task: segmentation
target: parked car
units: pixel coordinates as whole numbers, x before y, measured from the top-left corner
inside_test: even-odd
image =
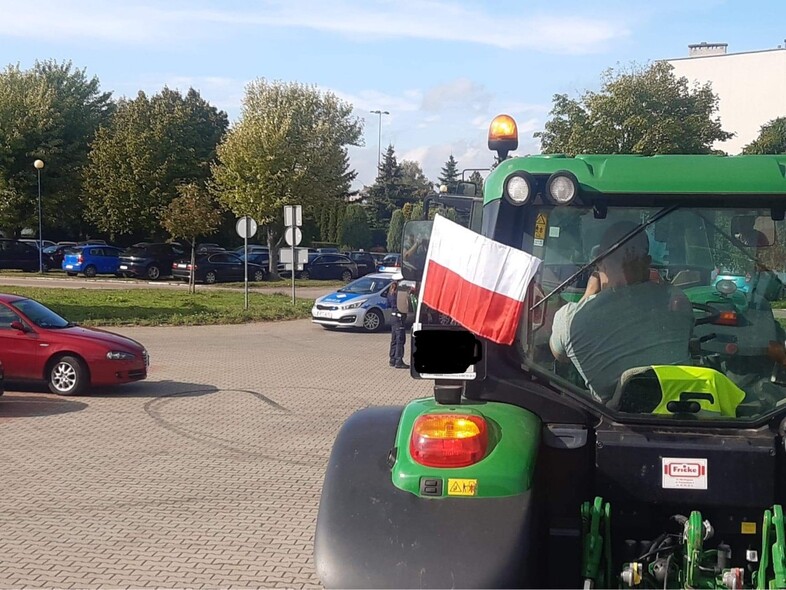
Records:
[[[58,241],[56,245],[61,246],[76,246],[78,242],[72,241]]]
[[[79,246],[90,245],[108,245],[106,241],[101,239],[88,239],[90,240],[86,240],[77,242],[78,247]]]
[[[121,275],[157,280],[162,276],[171,276],[173,262],[186,256],[186,251],[181,245],[169,243],[145,243],[141,245],[136,245],[123,251],[120,255],[118,270]]]
[[[323,248],[318,248],[316,249],[316,253],[322,254],[335,253],[339,253],[339,249],[335,247],[325,247]]]
[[[33,272],[39,270],[39,250],[34,246],[15,239],[0,239],[0,269],[9,269]]]
[[[401,254],[387,254],[381,261],[377,269],[380,270],[383,268],[401,268]]]
[[[62,269],[70,276],[75,276],[81,272],[87,277],[94,277],[98,274],[118,274],[119,268],[119,256],[122,250],[113,246],[91,245],[93,246],[75,246],[66,251],[62,264]]]
[[[30,244],[37,248],[39,247],[39,243],[43,243],[44,250],[45,248],[56,245],[54,241],[48,240],[44,240],[40,241],[36,239],[29,239],[23,238],[18,241]]]
[[[204,254],[212,252],[222,252],[227,250],[218,244],[212,243],[201,243],[196,245],[195,252],[197,254]]]
[[[264,269],[266,278],[269,273],[270,256],[268,251],[256,251],[258,252],[253,252],[248,255],[248,259],[249,263],[260,266]],[[241,260],[245,261],[246,257],[242,254],[239,256]]]
[[[64,395],[76,395],[92,387],[113,385],[146,379],[149,356],[144,346],[134,340],[103,330],[81,327],[68,321],[37,301],[16,295],[0,294],[0,360],[5,370],[5,380],[10,381],[46,382],[53,393]]]
[[[361,251],[351,251],[343,253],[348,257],[357,265],[359,278],[360,277],[377,271],[376,262],[369,252]]]
[[[62,264],[65,254],[65,252],[73,247],[69,245],[55,245],[44,248],[43,252],[46,257],[44,261],[45,265],[45,270],[58,269],[62,269]]]
[[[223,251],[197,256],[195,263],[195,281],[207,283],[244,281],[245,266],[244,261],[238,256],[230,252]],[[179,259],[172,264],[172,274],[174,278],[188,281],[191,268],[190,259]],[[248,267],[249,280],[259,282],[265,279],[267,272],[263,266],[249,262]]]
[[[356,264],[346,256],[339,254],[319,254],[312,259],[309,256],[309,261],[300,272],[298,276],[303,279],[340,279],[347,282],[358,277],[358,268]]]
[[[244,253],[244,248],[249,253],[253,254],[262,252],[269,253],[269,247],[255,244],[248,244],[247,249],[243,246],[239,247],[232,251],[239,256],[242,256]]]
[[[401,275],[397,275],[386,273],[373,273],[360,278],[335,291],[316,300],[311,312],[313,322],[327,328],[360,328],[369,332],[376,332],[391,324],[391,310],[388,305],[386,297],[389,286],[395,280],[401,279]]]
[[[382,261],[388,254],[389,253],[383,252],[369,252],[370,256],[371,255],[374,260],[376,265],[379,266]]]

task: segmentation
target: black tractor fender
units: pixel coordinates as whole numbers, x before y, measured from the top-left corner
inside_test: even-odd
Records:
[[[397,488],[392,484],[390,457],[403,407],[374,407],[355,412],[344,424],[337,435],[326,470],[315,534],[314,556],[317,575],[326,588],[397,588],[536,587],[536,555],[535,512],[531,492],[499,498],[426,498]]]

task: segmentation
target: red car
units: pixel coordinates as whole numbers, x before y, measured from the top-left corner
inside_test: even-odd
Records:
[[[149,360],[147,350],[134,340],[106,331],[78,326],[64,319],[37,301],[16,295],[0,294],[0,359],[7,381],[46,381],[53,393],[64,395],[77,395],[90,387],[120,384],[145,379]]]

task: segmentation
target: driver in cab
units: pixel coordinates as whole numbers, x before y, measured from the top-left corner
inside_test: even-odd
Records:
[[[597,400],[605,402],[612,397],[622,373],[635,367],[664,364],[691,364],[689,346],[694,320],[691,304],[681,290],[675,287],[650,281],[649,241],[645,231],[641,231],[597,263],[597,272],[590,279],[582,299],[576,303],[567,303],[556,312],[550,341],[551,350],[557,361],[572,362]],[[607,229],[600,242],[599,251],[603,253],[638,226],[632,222],[617,222]]]

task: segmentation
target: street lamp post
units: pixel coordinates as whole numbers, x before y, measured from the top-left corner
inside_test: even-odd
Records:
[[[44,162],[38,158],[33,164],[37,171],[38,187],[38,235],[39,257],[39,272],[43,275],[43,258],[42,254],[43,250],[42,227],[42,217],[41,194],[41,171],[44,167]]]
[[[379,173],[379,169],[381,161],[381,135],[382,115],[387,115],[391,114],[387,111],[381,110],[372,110],[371,113],[374,114],[378,114],[379,118],[379,122],[378,145],[378,175]]]

